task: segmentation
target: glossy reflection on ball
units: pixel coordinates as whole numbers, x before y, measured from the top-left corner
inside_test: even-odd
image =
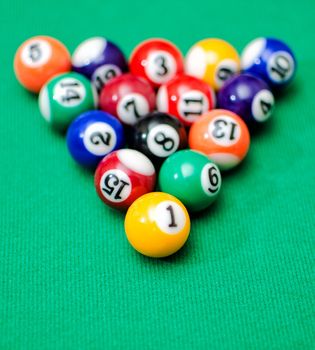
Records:
[[[221,88],[225,81],[240,71],[240,58],[235,48],[230,44],[224,40],[213,38],[209,38],[200,41],[193,45],[186,55],[185,64],[185,68],[186,74],[194,76],[203,80],[212,86],[216,91]]]
[[[123,147],[125,143],[124,131],[121,123],[114,117],[109,114],[102,111],[93,110],[82,114],[73,121],[67,131],[67,145],[70,153],[74,160],[84,167],[95,168],[100,161],[108,154],[113,151]]]
[[[139,44],[133,51],[130,58],[130,69],[131,73],[144,78],[148,80],[153,87],[157,88],[161,85],[166,83],[179,74],[183,73],[184,67],[182,54],[176,46],[168,40],[156,38],[157,39],[148,39]]]
[[[70,73],[60,74],[48,81],[42,88],[39,94],[38,101],[40,111],[43,117],[52,127],[61,131],[66,130],[69,125],[76,117],[82,113],[95,108],[97,104],[97,95],[95,90],[88,79],[82,75],[77,73],[72,72]]]
[[[253,127],[268,120],[273,112],[275,101],[273,94],[267,84],[261,79],[249,74],[243,74],[236,76],[227,81],[218,94],[218,104],[220,108],[229,110],[240,116],[246,123],[248,127]]]
[[[135,150],[129,149],[120,149],[122,150],[115,151],[105,156],[98,166],[95,173],[95,187],[98,194],[102,201],[111,207],[123,210],[127,209],[136,199],[144,194],[154,190],[156,175],[154,166],[150,160],[143,154]]]
[[[128,74],[124,74],[113,79],[103,88],[100,95],[99,104],[101,109],[117,117],[124,125],[133,125],[148,115],[147,114],[153,111],[155,107],[155,93],[149,82],[142,78],[129,73]]]
[[[190,231],[190,220],[189,215],[184,205],[175,197],[169,194],[160,192],[151,192],[137,199],[130,207],[127,212],[125,219],[125,230],[127,238],[132,247],[140,253],[149,257],[158,258],[166,257],[175,253],[184,245],[188,238]]]
[[[16,77],[21,84],[27,89],[33,92],[38,93],[44,84],[55,75],[70,71],[71,67],[71,60],[70,55],[67,49],[60,41],[48,36],[36,36],[25,41],[18,49],[15,55],[14,62],[14,69]]]
[[[192,126],[189,132],[189,147],[194,150],[202,152],[206,155],[219,166],[220,170],[228,170],[233,168],[239,164],[245,157],[249,149],[250,143],[250,137],[248,129],[244,121],[237,115],[230,111],[221,109],[217,109],[206,113],[197,120]]]
[[[121,49],[114,43],[103,37],[92,37],[82,42],[75,50],[72,56],[72,62],[73,70],[85,76],[92,81],[99,94],[104,85],[113,78],[120,75],[128,70],[128,66],[127,61]]]
[[[84,112],[95,108],[97,104],[97,95],[95,90],[88,79],[77,73],[71,72],[56,76],[47,82],[42,88],[40,92],[38,101],[40,111],[43,117],[52,127],[61,131],[66,130],[70,123],[79,115]]]
[[[137,123],[131,131],[128,139],[130,147],[138,150],[148,156],[156,166],[159,166],[165,159],[178,150],[187,147],[187,136],[186,131],[182,123],[176,118],[165,113],[155,112],[150,114],[143,120]]]
[[[161,86],[158,91],[157,96],[157,107],[159,111],[169,113],[172,115],[177,117],[184,125],[189,127],[195,121],[204,113],[214,108],[215,106],[215,95],[213,90],[210,85],[199,79],[191,76],[183,75],[179,75],[167,83]]]
[[[294,78],[296,71],[296,59],[294,53],[288,45],[279,39],[261,37],[250,42],[244,49],[241,56],[241,62],[243,71],[257,76],[264,80],[273,89],[278,90],[283,88],[289,84]]]
[[[197,211],[205,209],[215,201],[220,191],[221,185],[221,176],[220,171],[215,163],[213,163],[205,154],[191,150],[181,150],[170,156],[163,164],[160,170],[159,177],[159,185],[162,191],[173,195],[183,202],[189,211]]]

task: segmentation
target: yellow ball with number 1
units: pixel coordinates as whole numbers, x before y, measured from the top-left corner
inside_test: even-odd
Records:
[[[128,241],[137,251],[146,256],[157,258],[166,257],[178,251],[185,243],[189,235],[190,229],[190,219],[187,211],[184,205],[175,197],[169,194],[161,192],[152,192],[144,195],[137,199],[129,208],[126,214],[125,221],[125,230]]]
[[[185,63],[185,70],[188,75],[194,76],[204,81],[210,85],[216,90],[219,90],[223,85],[226,80],[240,71],[240,58],[234,47],[227,42],[220,39],[210,38],[198,42],[190,48],[186,56]]]

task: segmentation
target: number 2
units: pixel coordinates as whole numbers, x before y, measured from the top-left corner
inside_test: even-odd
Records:
[[[95,145],[100,145],[98,144],[102,143],[107,146],[109,146],[110,145],[111,135],[109,132],[105,132],[103,135],[101,132],[96,132],[98,131],[94,132],[90,135],[90,139],[91,143]]]

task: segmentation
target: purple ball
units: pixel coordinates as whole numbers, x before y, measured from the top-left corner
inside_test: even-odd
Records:
[[[228,80],[221,89],[218,94],[218,104],[220,108],[229,110],[237,114],[244,120],[248,127],[253,127],[253,126],[266,121],[271,115],[273,111],[275,100],[271,91],[267,84],[262,80],[254,76],[247,74],[240,74]]]
[[[85,76],[92,81],[98,92],[100,92],[104,85],[111,79],[128,71],[128,65],[125,56],[118,46],[102,37],[92,37],[82,42],[75,50],[72,56],[72,70]]]

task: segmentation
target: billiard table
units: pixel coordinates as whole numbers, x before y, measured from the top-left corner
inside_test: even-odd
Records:
[[[15,0],[2,2],[0,28],[2,33],[0,107],[1,124],[0,133],[1,165],[0,202],[0,349],[313,349],[315,342],[314,296],[315,174],[314,158],[315,126],[314,112],[315,66],[315,2],[311,0],[295,2],[266,0],[262,2],[227,0],[223,2],[200,0],[193,3],[163,0],[153,3],[142,0],[132,2],[57,0],[53,2]],[[68,153],[64,135],[53,131],[40,115],[37,104],[37,96],[27,92],[16,81],[13,71],[14,52],[25,39],[38,34],[52,35],[62,41],[72,52],[80,42],[91,36],[102,35],[118,44],[128,57],[138,42],[151,37],[162,37],[171,40],[185,53],[198,40],[208,37],[220,37],[232,43],[239,52],[251,40],[260,36],[272,36],[285,40],[295,52],[298,63],[297,77],[289,88],[276,96],[276,108],[273,117],[252,136],[250,151],[243,164],[223,175],[221,193],[216,202],[205,211],[191,215],[191,233],[186,245],[175,255],[162,259],[150,259],[139,254],[129,245],[124,232],[124,213],[111,209],[98,199],[93,182],[93,172],[76,165]]]

